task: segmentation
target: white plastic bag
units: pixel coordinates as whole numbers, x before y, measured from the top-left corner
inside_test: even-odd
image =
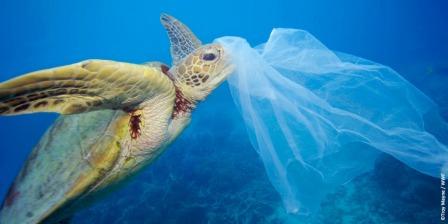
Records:
[[[439,139],[447,139],[448,131],[446,123],[439,117],[436,105],[425,95],[390,68],[356,57],[331,51],[306,31],[293,29],[274,29],[268,41],[253,49],[243,38],[233,37],[224,37],[217,39],[232,56],[237,70],[228,79],[232,95],[245,121],[252,144],[262,159],[271,182],[281,196],[288,212],[303,215],[308,215],[317,210],[322,199],[336,187],[371,169],[378,154],[383,152],[391,155],[413,168],[428,175],[438,176],[448,160],[447,142],[442,143]]]

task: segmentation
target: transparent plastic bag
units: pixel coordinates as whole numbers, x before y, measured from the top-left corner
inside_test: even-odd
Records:
[[[251,142],[264,163],[269,179],[281,196],[288,212],[303,215],[308,215],[317,210],[323,197],[338,186],[371,169],[376,158],[382,152],[389,154],[411,167],[427,175],[438,176],[448,161],[448,149],[443,139],[448,139],[448,127],[438,114],[436,105],[425,95],[390,68],[358,57],[331,51],[310,34],[302,30],[278,28],[273,30],[268,41],[253,49],[244,39],[237,37],[220,37],[215,42],[221,43],[231,55],[236,68],[235,73],[230,76],[228,80],[233,98],[245,121]]]

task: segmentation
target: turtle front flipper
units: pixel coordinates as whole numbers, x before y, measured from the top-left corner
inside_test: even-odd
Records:
[[[172,91],[173,88],[172,83],[162,72],[159,67],[154,67],[103,60],[89,60],[80,63],[29,73],[19,77],[0,83],[0,115],[12,115],[39,112],[55,112],[63,114],[72,114],[103,109],[127,109],[132,108],[151,97],[165,91]]]
[[[162,24],[166,30],[171,44],[170,48],[171,54],[173,61],[173,65],[179,64],[185,57],[196,50],[202,46],[201,42],[189,28],[181,22],[175,18],[167,14],[162,14],[160,18]]]

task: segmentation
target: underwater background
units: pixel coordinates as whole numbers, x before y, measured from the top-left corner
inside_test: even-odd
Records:
[[[34,70],[68,64],[91,58],[107,59],[139,63],[150,61],[170,62],[168,38],[159,22],[159,13],[166,12],[186,23],[204,43],[211,42],[216,38],[227,35],[243,36],[254,46],[266,41],[272,28],[277,27],[299,28],[309,31],[330,49],[353,54],[392,67],[436,102],[443,117],[448,121],[448,1],[398,0],[352,0],[328,1],[320,0],[182,1],[108,1],[104,0],[92,1],[20,0],[12,1],[0,0],[0,81]],[[440,223],[440,180],[423,175],[388,156],[382,156],[376,163],[374,170],[351,181],[324,199],[318,216],[303,220],[285,212],[280,197],[269,182],[261,161],[249,142],[244,125],[235,107],[225,82],[204,102],[199,105],[191,124],[176,142],[154,163],[127,185],[103,200],[80,212],[74,218],[73,223],[338,223]],[[57,116],[53,114],[34,114],[14,117],[0,117],[0,195],[1,201],[30,151]]]

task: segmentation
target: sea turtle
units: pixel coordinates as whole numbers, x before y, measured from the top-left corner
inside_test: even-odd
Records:
[[[229,56],[219,44],[203,45],[187,27],[171,16],[162,13],[161,21],[169,36],[173,61],[171,69],[159,62],[146,63],[142,65],[103,60],[89,60],[70,65],[34,72],[0,83],[0,115],[13,115],[40,112],[56,112],[62,114],[48,130],[34,149],[12,185],[3,203],[0,213],[0,224],[21,223],[53,223],[67,220],[75,211],[115,188],[141,169],[155,160],[190,122],[192,110],[232,72]]]

